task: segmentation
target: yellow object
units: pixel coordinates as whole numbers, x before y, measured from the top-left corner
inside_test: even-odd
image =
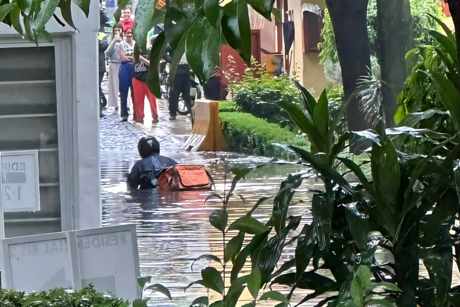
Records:
[[[272,77],[276,76],[277,72],[282,72],[283,68],[283,55],[281,54],[267,54],[266,57],[266,70],[268,74]]]
[[[195,100],[195,119],[193,127],[192,134],[184,145],[183,148],[190,151],[228,151],[228,146],[222,132],[219,119],[218,101],[200,100]]]
[[[98,35],[98,40],[103,40],[107,35],[107,33],[103,32],[99,32]]]

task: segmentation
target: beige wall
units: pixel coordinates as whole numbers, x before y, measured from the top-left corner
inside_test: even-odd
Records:
[[[294,50],[291,67],[291,75],[295,69],[297,74],[297,78],[302,85],[308,89],[313,89],[315,93],[315,96],[319,96],[323,89],[327,86],[328,82],[325,77],[323,68],[319,59],[318,53],[303,53],[303,20],[302,3],[310,3],[318,5],[322,9],[324,10],[326,6],[324,0],[289,0],[289,10],[293,10],[293,15],[292,15],[295,26],[295,40],[290,51]]]

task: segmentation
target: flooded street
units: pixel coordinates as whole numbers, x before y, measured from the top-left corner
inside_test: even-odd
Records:
[[[145,276],[152,276],[152,283],[161,283],[169,288],[174,299],[172,305],[189,306],[194,299],[207,293],[202,286],[193,286],[184,293],[184,288],[192,282],[201,279],[200,271],[211,263],[205,259],[195,263],[193,273],[191,267],[193,260],[204,254],[212,254],[222,257],[222,234],[212,227],[208,220],[210,214],[214,209],[221,208],[222,204],[213,199],[205,203],[205,199],[210,193],[206,191],[162,192],[156,191],[127,191],[125,177],[134,163],[139,159],[137,151],[137,140],[147,133],[155,136],[161,143],[161,154],[168,156],[184,164],[205,164],[214,178],[216,185],[216,193],[224,195],[225,168],[254,166],[269,162],[270,159],[263,157],[253,157],[232,153],[186,153],[180,147],[191,132],[189,117],[179,116],[177,121],[169,121],[165,102],[160,102],[160,122],[153,127],[145,119],[145,127],[119,122],[118,116],[108,115],[101,120],[101,163],[103,218],[104,226],[134,223],[137,227],[141,274]],[[242,216],[263,196],[274,196],[278,190],[280,182],[289,174],[300,169],[300,165],[281,165],[273,163],[251,172],[237,187],[234,194],[238,196],[231,199],[229,206],[229,223]],[[290,215],[301,215],[305,213],[309,200],[305,189],[296,194],[297,200],[306,202],[291,207]],[[253,215],[261,221],[267,221],[272,210],[272,202],[267,201]],[[172,304],[159,294],[152,294],[147,291],[144,295],[153,297],[150,304]],[[228,174],[226,189],[230,187],[232,174]],[[227,242],[235,234],[227,235]],[[250,298],[244,292],[242,297]],[[314,181],[308,185],[315,185]]]

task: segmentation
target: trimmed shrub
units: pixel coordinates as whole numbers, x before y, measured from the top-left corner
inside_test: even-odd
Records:
[[[234,102],[226,100],[222,101],[219,101],[219,111],[220,113],[229,112],[239,112],[239,108],[238,107]]]
[[[47,291],[42,291],[34,293],[26,294],[22,292],[11,290],[0,289],[0,306],[5,307],[39,306],[37,307],[48,306],[71,306],[88,307],[92,306],[96,307],[100,306],[123,307],[128,307],[129,303],[120,299],[112,297],[111,295],[97,292],[92,285],[91,285],[80,290],[73,290],[58,288]]]
[[[282,147],[274,144],[292,145],[309,149],[310,144],[306,138],[291,132],[288,128],[282,128],[276,124],[267,123],[265,120],[257,118],[252,115],[247,113],[231,112],[220,113],[220,118],[222,129],[229,147],[232,151],[254,155],[273,157],[277,157],[285,159],[296,159],[297,155]]]

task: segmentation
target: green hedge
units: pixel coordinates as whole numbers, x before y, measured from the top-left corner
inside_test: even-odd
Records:
[[[114,298],[107,294],[99,293],[91,286],[78,290],[66,290],[62,288],[58,288],[48,291],[44,291],[28,294],[22,292],[11,290],[0,289],[0,306],[5,307],[40,306],[57,306],[102,307],[128,307],[129,303],[120,299]]]
[[[309,149],[310,145],[307,139],[293,133],[287,128],[282,128],[278,125],[269,123],[262,119],[257,118],[249,113],[229,112],[223,112],[219,115],[223,132],[229,147],[231,151],[262,156],[275,157],[286,159],[295,159],[297,155],[279,146],[272,144],[276,143],[286,145],[292,145]]]
[[[222,101],[219,101],[219,111],[220,113],[229,112],[238,112],[240,111],[238,107],[234,102],[226,100]]]

